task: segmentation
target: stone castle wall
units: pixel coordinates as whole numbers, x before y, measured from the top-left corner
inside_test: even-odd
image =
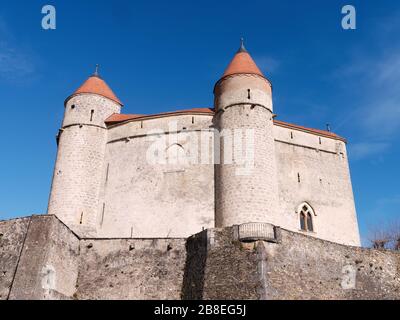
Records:
[[[360,245],[360,239],[348,161],[345,142],[279,126],[275,126],[275,145],[278,173],[280,213],[276,220],[271,222],[293,231],[299,231],[299,206],[306,201],[313,209],[316,214],[313,218],[314,230],[314,236],[327,240],[350,245]]]
[[[105,160],[106,171],[103,193],[104,214],[97,233],[101,237],[132,237],[136,238],[149,237],[185,237],[214,226],[214,168],[212,160],[212,131],[207,131],[211,123],[210,117],[198,115],[172,117],[150,120],[142,122],[131,122],[125,125],[110,128]],[[165,160],[165,163],[150,163],[146,156],[156,143],[160,153],[155,160]],[[206,140],[205,147],[209,153],[208,161],[202,162],[200,155],[201,151],[201,135]],[[188,163],[193,155],[197,160],[197,164]],[[163,130],[161,134],[147,134],[155,130]],[[200,148],[194,148],[196,140]],[[202,129],[206,130],[200,135]]]
[[[88,235],[95,235],[99,217],[99,200],[103,179],[102,175],[107,137],[107,131],[104,120],[114,113],[119,113],[121,107],[116,103],[99,95],[89,94],[75,95],[66,102],[64,120],[59,136],[58,152],[54,172],[48,210],[48,214],[55,214],[78,233]]]
[[[252,149],[253,163],[245,163],[248,155],[243,156],[244,164],[236,157],[233,164],[229,164],[222,156],[221,164],[217,164],[215,169],[216,197],[216,226],[220,227],[247,222],[275,222],[279,215],[278,198],[278,189],[276,173],[275,153],[272,112],[263,107],[246,104],[234,106],[216,115],[216,122],[223,135],[224,130],[228,130],[228,136],[233,137],[236,130],[242,130],[242,143],[243,147],[242,154],[248,153]],[[247,130],[254,130],[254,141],[246,139]],[[221,154],[225,154],[226,135],[221,140]],[[239,147],[234,139],[234,150]]]
[[[214,91],[216,112],[214,122],[221,135],[221,162],[216,164],[215,171],[215,200],[216,228],[249,222],[275,221],[278,214],[278,195],[277,174],[275,158],[273,111],[271,85],[265,78],[255,75],[246,74],[240,75],[235,74],[221,79],[216,85]],[[236,138],[237,134],[242,134],[241,140]]]
[[[231,224],[257,221],[270,223],[295,231],[299,231],[299,205],[306,201],[315,211],[313,236],[340,243],[360,245],[357,222],[345,143],[339,140],[280,125],[266,126],[266,122],[272,122],[270,111],[259,106],[233,106],[215,117],[222,129],[255,129],[256,146],[255,171],[248,177],[236,173],[237,169],[242,170],[246,166],[214,166],[214,125],[212,115],[199,114],[167,115],[115,125],[105,128],[104,119],[120,110],[120,105],[98,95],[77,95],[67,101],[63,128],[59,138],[59,147],[49,204],[48,213],[56,215],[78,234],[87,237],[187,237],[204,229]],[[270,107],[272,100],[265,92],[266,83],[263,79],[261,91],[258,77],[249,77],[251,102],[261,100]],[[185,162],[174,164],[150,164],[147,156],[154,146],[161,141],[165,144],[161,149],[166,161],[175,156]],[[217,103],[225,104],[238,99],[247,99],[248,90],[238,90],[232,81],[225,80],[221,85],[233,85],[234,97],[224,87],[224,95]],[[194,156],[198,164],[190,164]]]
[[[187,239],[81,239],[54,216],[47,215],[0,222],[0,289],[1,299],[233,299],[333,299],[400,299],[400,253],[367,249],[341,245],[292,232],[269,225],[262,225],[260,230],[269,231],[266,241],[242,241],[242,230],[256,230],[236,226],[220,229],[209,229]]]
[[[108,140],[104,167],[102,189],[100,195],[97,233],[99,237],[187,237],[204,229],[214,227],[214,208],[215,204],[214,185],[214,167],[211,160],[201,163],[200,149],[193,152],[191,144],[192,133],[200,141],[200,130],[206,130],[210,142],[207,146],[209,160],[214,159],[213,148],[212,116],[204,115],[185,115],[159,118],[142,121],[133,121],[122,125],[112,126],[108,131]],[[314,218],[315,230],[311,235],[336,242],[356,245],[360,244],[357,222],[345,143],[342,141],[276,125],[273,128],[278,187],[278,208],[272,211],[270,206],[260,203],[261,211],[265,211],[262,220],[297,232],[300,226],[298,208],[301,203],[308,202],[317,214]],[[199,165],[152,165],[147,162],[146,154],[155,140],[145,134],[161,129],[164,133],[156,136],[166,140],[166,149],[172,145],[179,144],[185,157],[198,152]],[[232,184],[226,183],[224,188],[242,188],[241,177],[234,174]],[[240,192],[244,196],[253,196],[250,192]],[[268,179],[261,174],[256,176],[264,181]],[[235,201],[228,201],[228,205],[234,205]],[[254,207],[245,209],[251,213]],[[171,123],[176,123],[176,127],[171,127]]]

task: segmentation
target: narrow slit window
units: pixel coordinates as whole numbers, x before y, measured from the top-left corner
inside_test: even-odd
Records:
[[[110,164],[107,165],[106,176],[106,182],[108,182],[109,176],[109,172]]]
[[[100,226],[102,227],[104,222],[105,208],[105,203],[103,203],[102,213]]]
[[[93,121],[94,111],[95,110],[91,110],[91,114],[90,121],[92,122]]]
[[[248,98],[250,101],[251,97],[251,90],[249,89],[247,90],[248,94]]]

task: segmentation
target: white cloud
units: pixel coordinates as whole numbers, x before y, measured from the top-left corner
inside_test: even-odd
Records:
[[[381,29],[376,35],[380,43],[375,45],[373,53],[360,47],[356,48],[357,53],[346,64],[344,68],[335,72],[334,77],[344,83],[352,93],[355,101],[348,101],[349,105],[356,102],[341,125],[352,125],[359,133],[360,143],[349,145],[351,159],[357,160],[371,157],[378,158],[383,155],[396,140],[400,129],[400,45],[392,41],[400,30],[400,24],[396,22],[385,32]],[[389,32],[395,33],[390,37]]]
[[[14,39],[13,35],[8,28],[4,20],[0,16],[0,79],[7,80],[19,80],[28,76],[35,72],[35,66],[32,59],[30,54],[24,50],[21,49]]]
[[[366,131],[367,131],[366,135],[369,137],[381,139],[393,140],[395,139],[395,135],[400,129],[400,94],[397,96],[376,98],[366,111],[365,116],[361,121],[361,123]]]
[[[367,158],[371,156],[373,156],[380,155],[390,147],[390,143],[384,142],[360,142],[362,143],[357,143],[349,145],[348,150],[349,148],[349,158],[352,160],[359,160]]]

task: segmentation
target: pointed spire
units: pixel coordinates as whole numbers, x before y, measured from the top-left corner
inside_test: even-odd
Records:
[[[96,64],[96,66],[94,74],[91,76],[101,78],[99,74],[99,64]]]
[[[245,39],[241,38],[241,46],[225,71],[223,77],[235,74],[254,74],[259,75],[265,77],[261,71],[256,64],[246,49],[244,45],[244,40]]]
[[[241,41],[241,45],[238,51],[238,53],[243,52],[247,52],[247,51],[244,45],[244,39],[242,36]]]
[[[104,80],[100,77],[99,72],[99,65],[97,64],[94,74],[91,75],[67,100],[73,96],[80,94],[96,94],[107,98],[121,105],[123,105]]]

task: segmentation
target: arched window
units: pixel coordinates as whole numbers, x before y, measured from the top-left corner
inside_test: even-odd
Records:
[[[167,148],[165,155],[166,155],[166,163],[168,167],[171,172],[180,171],[184,170],[187,165],[188,160],[187,159],[185,152],[185,150],[182,145],[178,144],[173,144]]]
[[[314,227],[313,216],[315,216],[315,213],[311,206],[307,203],[304,203],[300,205],[298,209],[300,221],[300,229],[303,231],[314,232]]]

